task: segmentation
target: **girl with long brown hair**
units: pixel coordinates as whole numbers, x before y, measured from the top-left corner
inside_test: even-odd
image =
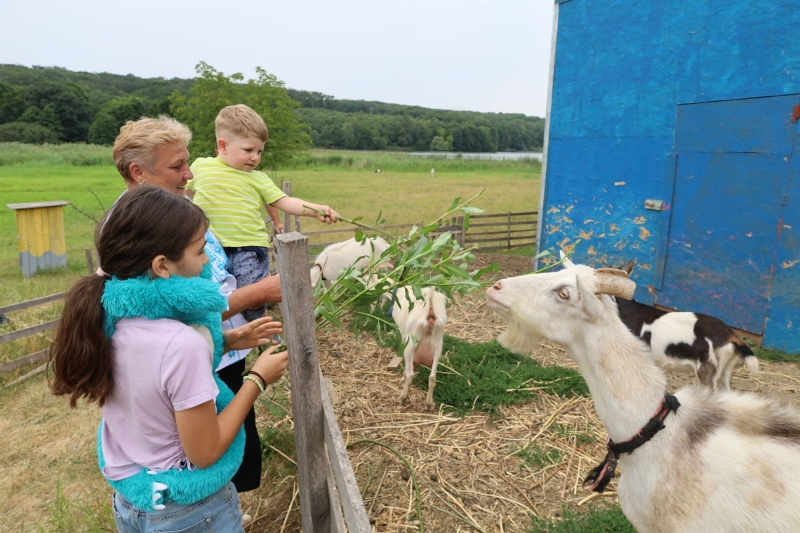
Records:
[[[58,395],[69,395],[71,407],[82,397],[100,404],[104,416],[98,431],[98,455],[100,470],[115,490],[113,501],[114,519],[120,531],[190,530],[242,531],[237,492],[230,481],[240,464],[244,447],[243,420],[260,393],[283,375],[288,362],[286,353],[274,354],[274,346],[260,355],[235,396],[213,371],[225,351],[269,344],[271,336],[280,332],[280,324],[267,317],[222,333],[220,313],[227,305],[215,282],[210,280],[204,235],[209,222],[201,210],[186,199],[155,186],[141,185],[123,195],[94,237],[103,273],[81,279],[70,291],[49,360],[53,371],[52,391]]]

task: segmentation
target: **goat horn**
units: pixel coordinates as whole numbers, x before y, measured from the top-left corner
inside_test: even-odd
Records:
[[[603,268],[595,270],[597,286],[596,294],[606,294],[629,300],[633,299],[636,286],[635,282],[627,278],[627,274],[621,270],[610,268]]]

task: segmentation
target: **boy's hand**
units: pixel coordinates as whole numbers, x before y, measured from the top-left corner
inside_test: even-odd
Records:
[[[320,205],[317,211],[317,217],[320,221],[328,224],[332,223],[336,223],[340,217],[338,213],[327,205]]]
[[[279,234],[283,233],[283,229],[284,227],[282,223],[280,222],[274,222],[273,220],[273,226],[274,232],[275,234]]]
[[[223,332],[223,336],[225,344],[224,351],[247,349],[262,345],[269,345],[274,335],[282,333],[282,323],[274,321],[272,317],[263,317],[249,323],[234,329]]]

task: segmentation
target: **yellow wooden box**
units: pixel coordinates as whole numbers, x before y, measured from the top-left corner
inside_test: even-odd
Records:
[[[53,201],[19,204],[7,204],[8,208],[15,210],[19,245],[20,264],[25,277],[30,277],[40,270],[55,268],[62,268],[66,266],[66,250],[63,206],[69,203],[65,201]]]

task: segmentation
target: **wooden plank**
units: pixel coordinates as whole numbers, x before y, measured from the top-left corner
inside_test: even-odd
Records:
[[[486,218],[507,217],[509,213],[503,213],[499,214],[481,214],[471,215],[470,218],[473,219]],[[538,215],[538,211],[533,211],[529,212],[510,212],[511,216],[519,216]]]
[[[31,371],[5,385],[4,388],[9,388],[23,381],[28,379],[45,371],[47,367],[47,364],[44,364]]]
[[[45,323],[0,335],[0,344],[5,343],[55,328],[59,322],[59,318]]]
[[[350,461],[342,435],[335,418],[335,414],[326,390],[323,385],[322,389],[322,402],[325,420],[324,424],[325,436],[331,466],[335,477],[339,495],[347,524],[350,533],[371,533],[372,529]],[[320,369],[319,372],[318,382],[322,382],[324,378]]]
[[[348,533],[344,520],[343,514],[334,476],[330,468],[328,470],[327,481],[332,515],[331,526],[331,533]]]
[[[18,368],[24,366],[45,360],[47,357],[48,348],[13,360],[0,365],[0,373],[4,373]]]
[[[70,203],[66,201],[51,201],[49,202],[36,202],[32,203],[10,204],[6,204],[9,209],[15,210],[34,209],[67,205]]]
[[[527,239],[535,239],[535,234],[525,236],[525,235],[514,237],[508,238],[502,237],[498,237],[483,239],[469,239],[464,243],[469,244],[473,244],[489,242],[499,242],[501,241],[506,242],[517,241]]]
[[[396,356],[392,358],[392,359],[386,368],[390,371],[396,371],[399,367],[403,360],[401,357]]]
[[[492,231],[488,231],[474,232],[470,231],[466,233],[466,238],[487,236],[496,235],[506,236],[509,230],[511,234],[518,233],[529,233],[533,231],[535,232],[535,228],[525,228],[521,229],[508,230]]]
[[[477,224],[470,223],[470,230],[474,227],[505,227],[510,224],[506,221],[501,222],[487,223],[475,223]],[[509,223],[514,226],[521,225],[531,225],[535,227],[536,223],[535,219],[530,221],[519,221]]]
[[[483,252],[487,252],[499,250],[509,250],[505,244],[500,246],[496,246],[482,247],[478,248],[478,251]],[[533,241],[528,243],[520,243],[512,245],[512,249],[521,248],[537,244]]]
[[[281,311],[286,342],[289,353],[289,368],[297,463],[302,529],[306,533],[321,533],[330,531],[331,513],[326,477],[327,465],[324,443],[325,435],[323,405],[319,398],[328,396],[320,379],[316,327],[308,262],[307,237],[296,232],[275,235],[274,239],[278,261],[282,296]]]
[[[4,314],[9,312],[27,308],[63,299],[64,299],[69,292],[63,292],[31,300],[23,302],[0,307],[0,313]]]

